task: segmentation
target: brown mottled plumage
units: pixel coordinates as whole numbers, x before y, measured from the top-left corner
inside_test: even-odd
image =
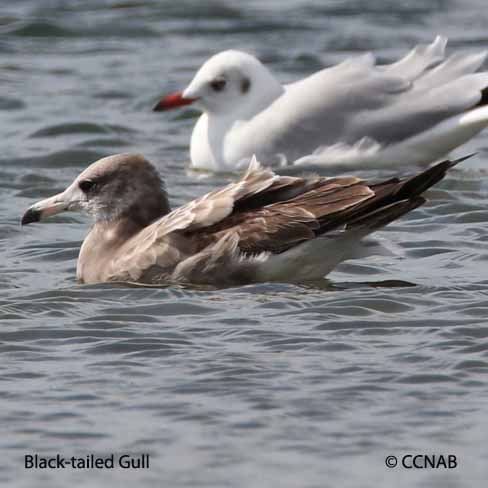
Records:
[[[82,246],[78,262],[77,275],[81,282],[129,281],[147,283],[182,282],[224,285],[269,280],[295,281],[320,278],[329,272],[341,261],[353,256],[361,238],[424,203],[421,193],[443,178],[447,170],[459,161],[444,161],[409,179],[393,179],[372,185],[356,177],[330,178],[319,177],[301,178],[275,175],[270,169],[264,169],[254,159],[242,179],[205,195],[171,212],[162,182],[153,166],[140,155],[122,154],[102,159],[90,166],[62,193],[33,205],[24,215],[21,223],[28,224],[64,210],[84,210],[94,217],[95,223]]]

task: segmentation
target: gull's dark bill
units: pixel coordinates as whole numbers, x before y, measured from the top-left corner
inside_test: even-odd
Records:
[[[31,208],[26,211],[22,217],[21,221],[21,225],[26,225],[32,223],[39,222],[41,219],[41,212],[37,210]]]

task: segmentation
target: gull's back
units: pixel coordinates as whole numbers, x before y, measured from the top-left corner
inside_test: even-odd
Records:
[[[479,106],[483,91],[488,85],[488,72],[475,73],[483,63],[487,53],[467,54],[455,54],[446,59],[444,53],[446,40],[439,37],[430,45],[417,47],[401,60],[391,65],[377,66],[371,54],[348,60],[285,87],[285,93],[252,118],[232,128],[225,137],[223,155],[226,165],[230,167],[254,154],[263,161],[271,162],[279,155],[284,155],[289,163],[315,153],[314,157],[309,158],[310,162],[334,165],[334,154],[338,162],[347,163],[346,154],[337,149],[358,147],[351,164],[360,162],[372,166],[399,164],[425,164],[440,158],[473,136],[488,124],[488,108]],[[361,147],[369,151],[361,154]],[[336,149],[327,153],[327,147]]]

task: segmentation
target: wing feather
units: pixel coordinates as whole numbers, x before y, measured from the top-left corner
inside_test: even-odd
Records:
[[[261,257],[284,252],[303,242],[331,232],[331,238],[351,226],[364,228],[366,234],[425,202],[419,195],[442,179],[450,168],[461,161],[446,160],[410,178],[400,180],[395,178],[371,185],[357,178],[281,178],[269,170],[262,170],[255,161],[241,180],[222,189],[210,193],[174,211],[147,227],[120,249],[118,262],[113,265],[136,281],[155,275],[180,278],[196,275],[201,281],[210,274],[232,268],[234,273],[254,272],[251,263]],[[261,203],[265,194],[271,202],[256,208],[255,199]],[[282,199],[284,188],[296,194],[292,198]],[[248,201],[241,208],[235,205],[244,199]]]
[[[265,148],[259,156],[263,158],[271,158],[286,149],[287,160],[293,161],[321,147],[331,146],[339,142],[350,147],[367,137],[383,146],[409,139],[430,129],[443,121],[473,108],[481,99],[481,90],[488,85],[488,73],[472,74],[480,68],[487,53],[465,54],[455,54],[444,60],[445,38],[437,38],[431,45],[417,47],[401,60],[390,65],[376,65],[373,55],[362,56],[323,70],[309,77],[287,86],[284,94],[250,121],[242,126],[241,132],[235,131],[235,145],[242,146],[242,154],[252,152],[251,147]]]

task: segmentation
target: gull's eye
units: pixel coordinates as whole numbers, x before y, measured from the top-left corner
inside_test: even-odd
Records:
[[[212,88],[215,92],[219,92],[221,91],[225,88],[226,84],[226,80],[222,78],[217,78],[210,82],[211,89]]]
[[[92,180],[87,179],[79,182],[79,188],[85,193],[87,193],[92,190],[96,187],[96,182]]]

